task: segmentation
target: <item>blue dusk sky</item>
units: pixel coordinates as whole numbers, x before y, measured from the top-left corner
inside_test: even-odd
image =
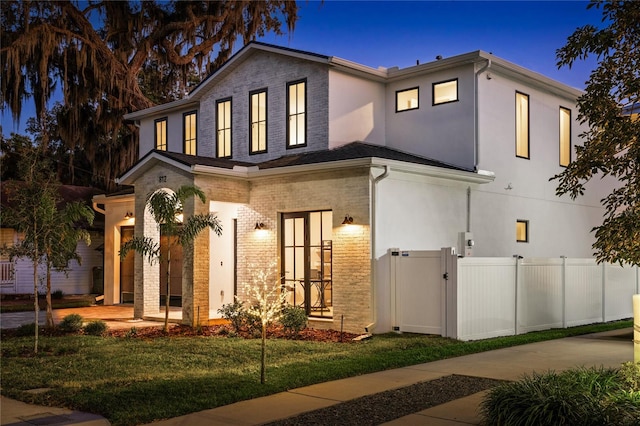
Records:
[[[345,59],[376,68],[397,66],[401,68],[432,61],[439,55],[447,57],[479,50],[485,51],[576,88],[583,89],[596,62],[593,58],[576,63],[572,69],[566,68],[558,69],[556,65],[556,50],[565,44],[568,36],[577,28],[586,24],[602,26],[600,9],[587,9],[587,1],[374,1],[360,0],[350,1],[299,1],[299,18],[293,33],[280,36],[269,34],[259,38],[260,41]],[[3,133],[8,136],[11,132],[24,133],[26,119],[34,114],[33,107],[26,105],[19,124],[15,126],[8,110],[2,112],[1,121]]]

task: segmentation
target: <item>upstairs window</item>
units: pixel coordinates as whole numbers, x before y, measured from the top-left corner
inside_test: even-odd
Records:
[[[560,107],[559,114],[559,160],[560,166],[567,167],[571,161],[571,110],[566,108]]]
[[[167,151],[167,117],[155,120],[155,149],[163,151]]]
[[[183,141],[184,153],[190,155],[196,155],[197,151],[197,114],[195,110],[191,112],[185,113],[183,115]]]
[[[516,92],[516,103],[515,107],[516,113],[516,156],[519,157],[529,159],[529,96],[520,92]]]
[[[266,89],[250,93],[250,153],[254,154],[268,151],[267,150],[267,92]]]
[[[419,87],[407,89],[406,90],[396,91],[396,112],[400,112],[419,108]]]
[[[458,82],[457,78],[452,80],[444,81],[443,82],[433,83],[433,105],[437,105],[452,102],[458,101]]]
[[[219,158],[228,158],[232,156],[231,133],[231,98],[217,101],[216,104],[216,134],[217,156]]]
[[[287,118],[288,122],[287,131],[287,148],[302,146],[306,146],[306,80],[292,82],[287,84]]]
[[[529,221],[527,220],[517,220],[516,223],[516,241],[519,242],[529,242]]]

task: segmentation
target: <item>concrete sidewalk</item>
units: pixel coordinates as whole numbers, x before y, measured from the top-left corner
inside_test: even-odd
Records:
[[[633,360],[632,328],[615,331],[529,344],[380,372],[300,388],[265,397],[254,399],[153,423],[157,426],[256,425],[297,415],[359,397],[453,374],[476,376],[499,379],[514,380],[535,371],[562,370],[578,366],[595,366],[618,367],[624,362]],[[391,421],[388,425],[473,425],[481,423],[477,410],[482,398],[483,392]],[[1,399],[2,425],[23,425],[44,423],[27,423],[26,416],[32,416],[38,413],[54,413],[55,408],[33,406],[3,398]],[[84,423],[79,420],[71,423],[46,423],[51,424],[75,424],[96,425],[109,423]],[[105,421],[101,419],[91,421]]]

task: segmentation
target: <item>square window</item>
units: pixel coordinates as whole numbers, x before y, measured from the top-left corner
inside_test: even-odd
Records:
[[[517,220],[516,223],[516,241],[519,242],[529,242],[529,228],[528,230],[529,221],[527,220]]]
[[[437,83],[433,83],[433,105],[441,104],[458,101],[458,82],[457,78],[452,80]]]
[[[398,112],[415,109],[419,109],[419,88],[415,87],[415,88],[408,89],[396,92],[396,112]]]

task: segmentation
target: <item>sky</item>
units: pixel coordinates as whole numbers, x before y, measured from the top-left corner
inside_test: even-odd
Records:
[[[601,10],[594,8],[587,10],[587,1],[518,1],[454,1],[416,0],[412,1],[326,0],[324,1],[299,1],[299,18],[292,33],[279,36],[268,34],[257,40],[282,46],[341,58],[372,67],[406,67],[435,60],[436,56],[448,57],[478,50],[485,51],[578,89],[584,89],[590,73],[596,64],[594,58],[578,62],[571,68],[557,69],[556,50],[564,45],[575,29],[586,24],[601,26]],[[33,106],[25,106],[21,119],[16,128],[8,109],[0,113],[3,134],[23,133],[27,119],[34,114]]]

